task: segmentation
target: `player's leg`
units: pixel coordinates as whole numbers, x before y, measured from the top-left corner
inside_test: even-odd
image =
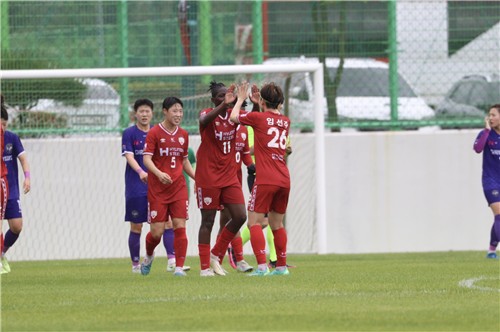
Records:
[[[196,191],[197,205],[201,212],[201,222],[198,234],[198,245],[200,261],[200,276],[214,276],[213,272],[210,268],[210,246],[211,234],[217,211],[220,207],[220,189],[216,188],[202,188],[197,186]]]
[[[124,220],[130,224],[130,229],[128,239],[129,252],[131,260],[133,273],[140,273],[140,242],[143,223],[148,222],[148,202],[146,196],[141,196],[143,197],[127,198],[125,206],[126,211]]]
[[[165,224],[168,219],[168,207],[163,204],[159,204],[158,202],[153,202],[149,201],[149,211],[150,231],[147,233],[145,243],[146,250],[146,254],[141,265],[141,274],[146,275],[150,273],[151,268],[154,258],[154,253],[155,249],[161,241],[165,228]]]
[[[495,259],[498,258],[496,253],[496,249],[500,240],[500,202],[491,202],[490,207],[494,216],[494,221],[491,229],[490,238],[490,243],[487,255],[486,257]]]
[[[288,275],[289,273],[286,262],[287,246],[287,234],[283,222],[288,202],[289,192],[289,188],[279,188],[275,193],[271,205],[269,215],[269,225],[273,231],[275,247],[276,247],[277,257],[276,269],[270,274],[275,275]]]
[[[173,228],[175,234],[174,239],[174,243],[175,259],[176,265],[174,271],[174,275],[179,276],[184,276],[186,275],[185,271],[189,271],[190,267],[184,265],[187,253],[188,241],[186,233],[186,221],[188,217],[188,200],[180,200],[174,202],[169,205],[169,213],[172,217]]]
[[[165,229],[163,235],[163,244],[165,248],[167,255],[168,262],[167,265],[167,272],[171,272],[175,270],[176,262],[175,258],[174,239],[174,230],[172,220],[169,215],[169,220],[165,223]]]

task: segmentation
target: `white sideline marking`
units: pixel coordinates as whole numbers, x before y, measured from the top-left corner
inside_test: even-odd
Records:
[[[466,279],[463,280],[458,283],[460,287],[463,287],[471,289],[475,289],[483,291],[495,291],[500,292],[500,289],[497,289],[489,287],[483,287],[475,285],[476,282],[483,280],[496,280],[496,278],[480,276],[476,278]]]

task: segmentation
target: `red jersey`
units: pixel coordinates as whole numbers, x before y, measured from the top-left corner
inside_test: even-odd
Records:
[[[7,175],[7,168],[2,156],[3,156],[4,148],[4,132],[3,128],[0,127],[0,170],[0,177],[6,177]]]
[[[285,162],[286,145],[288,137],[290,125],[289,118],[281,114],[277,114],[269,112],[252,112],[244,114],[240,114],[239,118],[240,124],[252,126],[254,133],[254,154],[257,161],[257,170],[255,184],[260,185],[274,185],[285,188],[290,188],[290,177],[288,168]]]
[[[234,168],[235,153],[236,124],[229,120],[229,111],[225,116],[219,115],[210,123],[205,127],[200,126],[201,143],[197,151],[195,178],[196,186],[202,188],[222,188],[239,184],[235,166]],[[201,110],[200,116],[213,110],[213,108]]]
[[[173,132],[169,131],[160,123],[149,130],[144,147],[143,155],[152,155],[152,161],[158,169],[170,176],[173,182],[169,185],[164,184],[153,174],[149,173],[148,178],[148,200],[163,203],[168,203],[179,200],[188,200],[188,193],[185,179],[183,175],[183,164],[184,160],[188,155],[189,140],[188,139],[188,132],[178,126]]]
[[[253,161],[250,154],[250,149],[248,141],[248,131],[245,125],[238,125],[237,128],[235,143],[236,151],[235,155],[236,165],[237,174],[239,182],[242,183],[242,173],[241,166],[242,162],[247,166],[252,165]]]

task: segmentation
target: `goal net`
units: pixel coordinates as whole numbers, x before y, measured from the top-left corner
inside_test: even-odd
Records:
[[[285,111],[292,121],[291,141],[294,152],[288,160],[292,178],[292,190],[286,218],[286,226],[289,236],[289,253],[325,252],[325,188],[323,82],[323,66],[318,63],[300,63],[292,65],[258,65],[78,69],[42,70],[17,70],[1,71],[2,89],[9,111],[9,129],[20,135],[31,166],[32,190],[28,195],[21,194],[24,224],[22,236],[9,253],[12,260],[33,260],[122,257],[128,257],[127,242],[129,227],[124,221],[124,172],[126,161],[121,155],[121,131],[133,123],[131,107],[136,99],[149,97],[155,104],[153,124],[162,120],[161,103],[166,96],[177,96],[184,102],[184,117],[182,126],[190,132],[190,146],[196,151],[200,142],[197,119],[200,110],[212,106],[208,90],[210,81],[223,82],[226,86],[246,80],[259,86],[264,82],[274,81],[281,85],[286,94]],[[191,182],[190,215],[187,227],[189,241],[188,255],[198,255],[197,238],[201,217],[196,205]],[[300,104],[300,92],[290,85],[290,77],[298,72],[309,78],[312,102]],[[247,245],[244,252],[251,255],[251,247]],[[244,183],[243,191],[248,197],[248,189]],[[164,250],[158,249],[158,255],[165,254]],[[149,227],[143,228],[143,238]],[[8,226],[3,222],[4,233]],[[218,232],[215,226],[213,236]]]

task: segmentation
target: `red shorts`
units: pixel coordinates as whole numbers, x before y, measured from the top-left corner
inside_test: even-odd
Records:
[[[227,204],[245,204],[245,202],[241,186],[234,185],[234,186],[225,187],[221,188],[205,188],[197,187],[196,192],[197,200],[199,209],[220,210],[222,205]]]
[[[165,222],[169,220],[169,216],[173,219],[175,218],[188,219],[188,200],[179,200],[166,204],[164,203],[160,204],[156,204],[153,202],[148,203],[148,223]]]
[[[273,185],[254,185],[251,193],[248,205],[248,211],[260,213],[267,213],[272,211],[281,214],[285,214],[287,208],[290,190],[290,188],[285,188]]]
[[[8,198],[8,191],[7,178],[5,177],[1,177],[0,180],[0,220],[3,220],[5,216],[5,212]]]

